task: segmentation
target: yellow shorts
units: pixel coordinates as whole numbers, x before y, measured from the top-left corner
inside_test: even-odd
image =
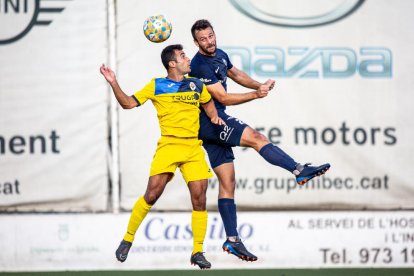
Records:
[[[163,173],[175,173],[177,167],[179,167],[183,177],[187,184],[192,181],[207,179],[213,176],[209,167],[205,159],[205,155],[202,146],[202,141],[197,138],[182,138],[167,136],[162,136],[158,142],[157,149],[151,165],[150,176],[151,176]]]

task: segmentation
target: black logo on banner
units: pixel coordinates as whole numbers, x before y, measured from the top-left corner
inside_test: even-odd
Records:
[[[30,32],[33,27],[40,26],[49,26],[52,22],[50,14],[60,13],[65,9],[62,7],[62,2],[72,0],[0,0],[0,45],[12,43],[22,38]]]

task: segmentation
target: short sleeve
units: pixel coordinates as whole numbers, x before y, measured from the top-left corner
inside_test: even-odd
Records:
[[[143,105],[147,100],[152,98],[154,96],[155,86],[155,79],[152,79],[151,81],[140,90],[135,93],[134,93],[133,97],[137,100],[138,104],[139,105]]]
[[[230,60],[228,55],[223,50],[223,53],[225,57],[227,64],[227,70],[230,70],[233,66],[233,65]]]
[[[200,99],[200,103],[204,104],[208,102],[212,99],[211,95],[208,91],[206,85],[203,84],[202,87],[203,87],[201,93]]]

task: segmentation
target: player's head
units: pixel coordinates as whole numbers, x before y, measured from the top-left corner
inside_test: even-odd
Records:
[[[208,20],[202,19],[201,20],[197,20],[193,25],[191,29],[191,31],[194,41],[195,45],[199,48],[199,50],[202,54],[209,55],[214,55],[216,51],[216,38],[214,30],[211,24]]]
[[[190,60],[185,54],[183,50],[183,46],[180,44],[173,44],[175,45],[170,45],[164,48],[161,54],[161,59],[164,66],[167,70],[168,71],[172,70],[176,70],[181,74],[185,75],[191,71],[190,66]]]

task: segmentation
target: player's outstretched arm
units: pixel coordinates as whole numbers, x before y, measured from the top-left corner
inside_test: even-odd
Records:
[[[257,90],[263,84],[259,82],[257,81],[256,81],[244,72],[233,66],[232,68],[227,71],[227,75],[234,81],[240,85],[241,85],[247,88],[255,89]],[[264,84],[269,84],[269,90],[271,90],[274,88],[275,82],[274,80],[268,79]]]
[[[116,79],[115,73],[108,67],[104,64],[99,68],[101,73],[109,84],[110,84],[114,94],[118,102],[124,110],[125,109],[130,109],[135,107],[139,104],[134,100],[132,96],[130,96],[126,95],[120,87]]]
[[[221,125],[225,125],[225,123],[218,115],[217,110],[214,104],[214,100],[212,98],[210,101],[202,105],[203,108],[213,124]]]
[[[208,91],[213,97],[217,101],[226,106],[232,105],[236,105],[248,102],[255,99],[262,98],[268,95],[270,88],[271,83],[260,84],[256,91],[253,91],[245,93],[227,93],[221,83],[219,82],[207,86]]]

